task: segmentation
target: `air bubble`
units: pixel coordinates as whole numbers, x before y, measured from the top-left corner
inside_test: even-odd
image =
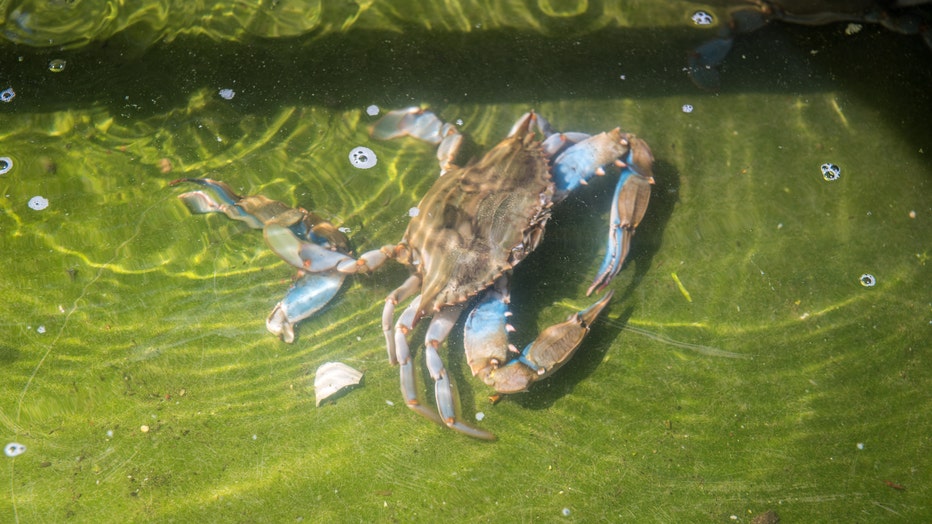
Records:
[[[823,163],[820,167],[823,178],[827,181],[834,181],[839,179],[841,171],[837,165],[830,163]]]
[[[226,100],[230,100],[234,98],[235,94],[236,94],[234,90],[229,88],[219,89],[218,93],[220,97]]]
[[[41,196],[34,196],[29,200],[28,205],[31,209],[38,211],[46,209],[49,205],[49,201],[45,198]]]
[[[10,87],[0,92],[0,102],[6,103],[10,102],[15,98],[16,94],[12,87]]]
[[[690,104],[684,104],[681,109],[682,109],[682,112],[687,113],[687,114],[693,112],[694,107]]]
[[[869,274],[864,274],[859,277],[860,284],[865,287],[873,287],[876,283],[876,279],[873,275]]]
[[[359,146],[350,151],[349,158],[350,162],[356,167],[362,169],[368,169],[374,167],[377,163],[377,159],[374,151],[366,147]]]
[[[48,66],[48,70],[54,73],[58,73],[63,71],[68,63],[62,59],[54,59],[49,62]]]
[[[379,106],[372,104],[374,105],[369,105],[366,109],[366,111],[367,115],[371,116],[375,116],[379,114],[380,110]]]
[[[0,175],[5,174],[11,170],[13,166],[13,160],[9,157],[0,157]]]
[[[26,450],[26,446],[15,442],[11,442],[4,447],[4,451],[5,455],[12,458],[23,454]]]
[[[714,17],[709,13],[701,10],[693,13],[691,19],[694,24],[702,26],[707,25],[711,25],[714,21]]]

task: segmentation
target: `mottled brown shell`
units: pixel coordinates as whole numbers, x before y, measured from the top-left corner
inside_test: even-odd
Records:
[[[492,284],[494,280],[513,267],[538,246],[549,216],[553,186],[546,159],[537,141],[529,134],[523,136],[519,134],[506,139],[476,162],[462,168],[454,167],[440,177],[418,205],[419,213],[410,222],[402,242],[408,249],[408,261],[422,278],[420,316],[432,314],[444,306],[464,302]]]

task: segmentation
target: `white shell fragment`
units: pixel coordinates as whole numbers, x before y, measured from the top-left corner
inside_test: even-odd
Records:
[[[359,384],[363,376],[363,373],[347,365],[337,362],[326,362],[317,369],[314,383],[316,398],[316,405],[319,407],[323,401],[339,392],[345,388]]]

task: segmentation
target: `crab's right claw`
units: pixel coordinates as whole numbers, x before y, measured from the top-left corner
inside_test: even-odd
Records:
[[[607,250],[597,276],[587,292],[590,296],[594,291],[603,289],[620,270],[629,252],[631,240],[635,231],[646,212],[651,194],[651,186],[654,182],[652,171],[653,156],[646,142],[629,134],[627,139],[630,144],[630,150],[625,160],[625,164],[616,186],[610,220],[610,227]]]

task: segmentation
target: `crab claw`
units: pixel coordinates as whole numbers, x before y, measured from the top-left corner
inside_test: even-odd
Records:
[[[480,305],[472,312],[467,320],[464,344],[469,362],[474,374],[499,393],[508,394],[526,391],[531,384],[548,377],[561,367],[572,357],[595,320],[608,303],[613,294],[610,290],[605,296],[587,309],[570,315],[566,321],[547,328],[514,359],[500,366],[507,353],[507,343],[503,310],[505,298],[496,291],[490,291]],[[475,325],[484,318],[494,320],[491,324],[480,327]]]
[[[652,171],[653,156],[646,142],[631,135],[626,135],[626,140],[631,146],[624,163],[625,165],[618,180],[612,202],[608,247],[597,276],[587,291],[587,295],[591,295],[594,291],[603,289],[620,270],[628,254],[632,237],[647,209],[651,191],[651,186],[654,182]]]
[[[268,331],[280,337],[285,343],[292,343],[294,339],[294,325],[311,316],[325,306],[335,295],[342,285],[345,274],[337,272],[305,273],[289,290],[283,299],[276,305],[267,319],[266,324]]]
[[[630,153],[628,141],[618,128],[608,132],[604,132],[587,138],[564,149],[553,161],[552,171],[555,188],[553,200],[557,202],[561,201],[571,192],[598,174],[601,167],[624,157]],[[571,142],[573,138],[568,134],[561,135]]]

